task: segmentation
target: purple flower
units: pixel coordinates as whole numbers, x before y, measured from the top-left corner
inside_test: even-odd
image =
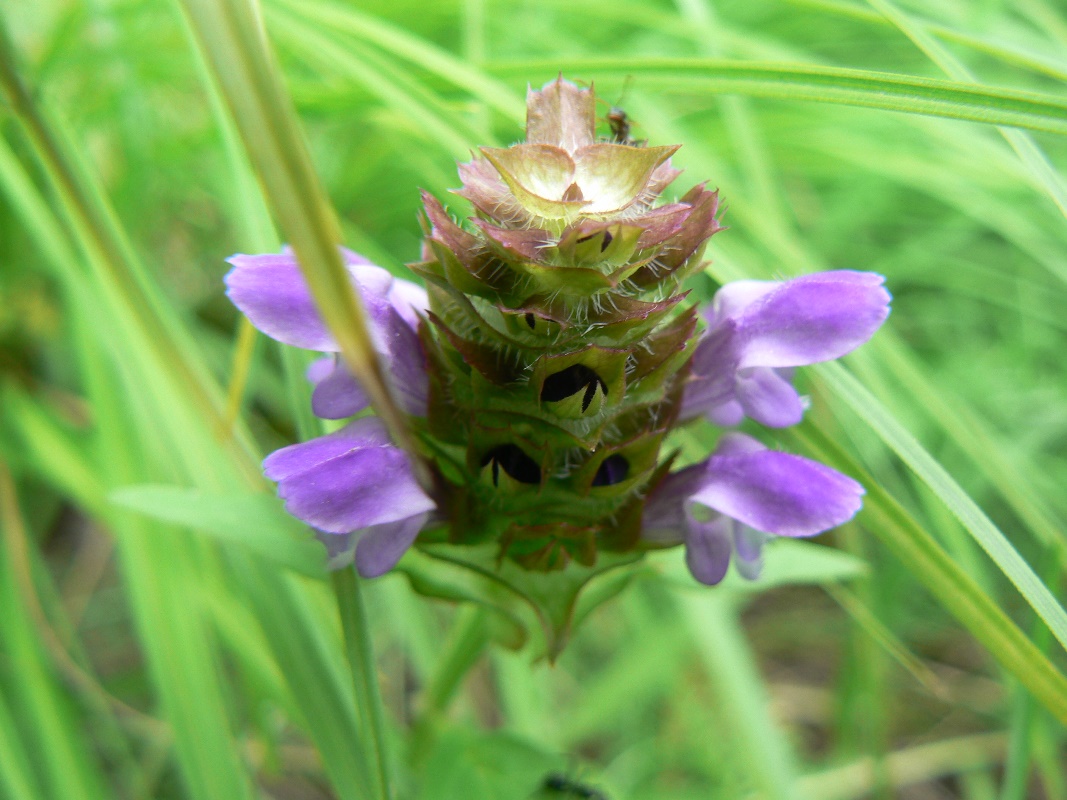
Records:
[[[353,562],[363,577],[375,577],[389,571],[411,545],[435,509],[435,503],[416,482],[407,454],[392,444],[380,419],[366,416],[329,435],[278,450],[264,461],[265,476],[278,482],[287,512],[312,526],[330,554],[329,568],[337,569]],[[336,354],[339,346],[322,320],[292,252],[287,249],[280,254],[232,256],[233,268],[226,276],[229,297],[259,330],[284,344],[332,354],[311,364],[307,375],[315,385],[311,404],[317,416],[335,420],[355,415],[370,405],[366,394]],[[418,335],[419,313],[427,308],[427,296],[420,287],[394,277],[351,251],[342,250],[346,266],[368,315],[373,346],[389,370],[390,383],[400,405],[408,414],[426,415],[428,383],[424,355]]]
[[[804,537],[815,535],[850,520],[860,508],[864,489],[857,482],[824,465],[799,456],[769,450],[753,438],[737,433],[724,436],[714,454],[703,462],[670,475],[648,496],[644,512],[642,537],[650,543],[666,545],[685,542],[686,562],[693,576],[703,584],[714,585],[724,579],[733,553],[738,571],[746,578],[757,578],[762,566],[762,545],[773,536]]]
[[[400,280],[351,251],[341,250],[355,290],[367,311],[371,338],[376,351],[389,370],[392,388],[400,407],[409,414],[423,417],[426,413],[428,382],[424,355],[418,335],[419,313],[428,306],[425,291],[413,283]],[[280,254],[236,255],[227,260],[235,267],[225,277],[229,297],[259,330],[278,341],[300,348],[337,354],[339,347],[320,316],[293,253],[287,248]],[[330,419],[351,417],[368,406],[369,400],[355,379],[335,354],[312,364],[308,374],[315,387],[311,403],[317,416]]]
[[[391,443],[383,425],[377,417],[364,417],[331,434],[278,450],[264,461],[265,476],[279,483],[279,492],[289,513],[316,528],[330,553],[332,569],[350,563],[353,556],[358,570],[363,577],[375,577],[389,571],[413,542],[435,508],[435,503],[421,488],[415,479],[407,455]]]
[[[868,340],[888,316],[890,295],[883,287],[884,278],[874,273],[842,270],[817,273],[782,282],[762,281],[737,281],[720,288],[705,316],[708,328],[695,350],[683,400],[682,418],[706,415],[719,426],[737,425],[747,416],[770,427],[784,427],[800,422],[805,406],[792,384],[792,368],[840,358]]]

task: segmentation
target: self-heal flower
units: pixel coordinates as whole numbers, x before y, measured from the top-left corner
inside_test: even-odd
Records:
[[[863,489],[851,479],[805,458],[769,450],[751,437],[727,433],[715,453],[698,465],[671,474],[661,446],[673,428],[701,415],[728,426],[747,418],[775,428],[800,422],[804,406],[792,383],[793,368],[840,357],[869,339],[887,316],[889,298],[880,275],[848,271],[826,272],[782,282],[741,281],[724,286],[703,316],[685,290],[686,279],[703,269],[707,241],[721,230],[719,194],[701,183],[667,201],[660,198],[680,172],[669,161],[677,146],[649,147],[614,135],[598,138],[595,94],[561,79],[527,93],[526,141],[507,148],[484,148],[459,170],[462,196],[475,208],[473,218],[457,221],[437,198],[423,192],[425,238],[420,262],[410,265],[427,290],[393,278],[354,254],[345,255],[353,286],[368,312],[372,339],[399,405],[410,416],[432,488],[417,485],[407,455],[390,443],[381,425],[366,416],[327,436],[280,450],[264,462],[290,512],[321,532],[335,567],[353,560],[365,576],[389,570],[433,519],[421,544],[429,554],[503,576],[564,570],[550,585],[575,589],[604,563],[625,561],[666,544],[684,544],[688,566],[699,582],[717,583],[733,561],[748,578],[758,575],[764,541],[775,536],[810,536],[844,522],[858,511]],[[338,347],[319,317],[292,254],[235,257],[227,281],[231,298],[262,332],[288,344],[329,354],[310,367],[314,412],[323,418],[347,418],[367,408],[367,397],[336,355]],[[556,597],[538,610],[560,636],[569,624],[558,609],[574,607]],[[536,603],[543,591],[530,591],[514,582],[517,593]]]
[[[753,438],[737,433],[723,436],[714,454],[703,462],[670,475],[651,493],[646,503],[643,521],[643,539],[656,544],[685,543],[687,566],[698,581],[711,585],[720,582],[726,574],[733,553],[738,571],[746,578],[755,579],[761,570],[763,544],[773,536],[810,537],[850,520],[861,507],[862,486],[829,467],[799,456],[769,450]]]
[[[334,566],[350,561],[352,545],[356,566],[363,577],[375,577],[389,571],[413,542],[435,508],[435,503],[416,483],[407,455],[391,443],[383,424],[376,417],[364,417],[331,434],[278,450],[264,461],[264,470],[267,477],[277,482],[287,511],[325,535]]]
[[[840,358],[868,340],[888,317],[890,296],[883,286],[884,277],[873,273],[842,270],[812,274],[785,281],[737,281],[721,287],[704,315],[708,326],[693,356],[683,401],[682,418],[706,415],[718,425],[737,426],[745,416],[770,427],[784,427],[799,423],[805,408],[792,383],[792,368]]]
[[[331,569],[353,562],[363,576],[372,577],[388,572],[410,546],[437,506],[415,481],[407,454],[391,443],[383,426],[376,418],[362,418],[329,435],[279,450],[264,460],[266,477],[279,482],[279,493],[290,513],[313,527],[329,553]],[[288,249],[277,255],[233,255],[226,283],[231,300],[261,332],[288,345],[332,354],[311,364],[307,375],[314,385],[311,408],[324,419],[344,419],[362,411],[370,404],[364,391],[336,354],[339,348],[319,314],[294,256]],[[388,369],[389,382],[400,405],[409,415],[426,416],[428,376],[417,329],[428,302],[423,288],[393,276],[349,250],[342,251],[353,286],[368,313],[373,346]]]

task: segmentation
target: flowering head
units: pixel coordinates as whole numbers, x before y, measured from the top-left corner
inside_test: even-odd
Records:
[[[726,427],[748,418],[773,428],[797,423],[805,408],[791,381],[793,368],[839,357],[865,342],[886,318],[889,298],[878,275],[849,271],[827,272],[782,282],[743,281],[724,286],[703,315],[688,299],[682,283],[702,268],[706,242],[720,230],[718,194],[699,184],[671,203],[659,199],[679,173],[669,161],[676,148],[597,139],[594,92],[560,79],[528,94],[527,141],[507,148],[487,148],[460,169],[461,189],[476,214],[465,224],[456,222],[437,198],[425,193],[426,237],[421,262],[411,265],[427,289],[394,278],[351,253],[346,256],[353,287],[370,313],[373,340],[398,404],[408,414],[435,482],[431,488],[416,484],[408,457],[394,446],[373,418],[362,417],[328,436],[281,450],[266,460],[267,476],[277,480],[288,510],[320,531],[337,565],[352,558],[365,576],[385,572],[416,540],[465,548],[493,547],[497,566],[509,561],[533,573],[592,567],[605,552],[637,554],[664,545],[684,543],[691,572],[705,584],[721,580],[731,559],[747,577],[758,573],[762,545],[770,536],[810,536],[851,518],[860,507],[861,486],[816,462],[767,449],[749,436],[728,433],[705,462],[672,473],[662,440],[677,425],[703,415]],[[321,418],[342,419],[364,412],[368,399],[335,355],[337,345],[319,318],[291,254],[236,257],[227,281],[231,298],[258,328],[281,342],[329,354],[312,365],[313,409]]]

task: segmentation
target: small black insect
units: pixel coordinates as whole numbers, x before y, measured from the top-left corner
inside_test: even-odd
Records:
[[[562,798],[579,798],[583,800],[608,800],[607,796],[596,789],[572,780],[562,773],[553,773],[544,778],[543,789]]]
[[[621,144],[633,144],[630,134],[632,124],[629,116],[625,110],[618,106],[612,106],[606,115],[606,119],[610,128],[613,142]]]
[[[632,138],[631,131],[635,122],[621,104],[628,92],[633,77],[627,75],[619,101],[611,106],[604,119],[608,124],[611,134],[610,141],[614,143],[632,146],[644,146],[648,141],[639,141]]]

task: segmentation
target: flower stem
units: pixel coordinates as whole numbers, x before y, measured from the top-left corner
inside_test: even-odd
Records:
[[[376,784],[377,796],[385,800],[393,798],[388,766],[383,707],[376,672],[373,644],[371,640],[359,579],[353,567],[332,572],[332,582],[342,625],[346,653],[356,695],[356,703],[362,719],[364,731],[368,734],[368,746],[377,778]]]
[[[428,755],[434,741],[438,722],[446,710],[463,680],[481,656],[489,639],[488,613],[483,606],[469,605],[459,610],[454,621],[444,650],[424,694],[423,707],[413,729],[410,750],[412,763],[418,764]]]

